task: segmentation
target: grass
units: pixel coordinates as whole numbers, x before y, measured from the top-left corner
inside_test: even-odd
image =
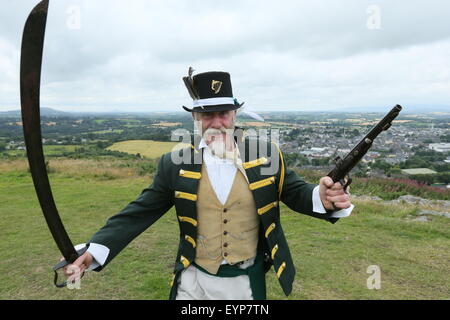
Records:
[[[268,299],[450,299],[448,262],[450,258],[448,247],[450,235],[450,223],[448,218],[433,216],[429,223],[411,221],[408,217],[417,215],[418,207],[405,205],[389,205],[379,201],[354,201],[356,207],[349,218],[342,219],[334,225],[296,213],[281,205],[282,224],[288,241],[297,271],[292,294],[285,298],[272,269],[267,275]],[[58,289],[52,285],[53,275],[51,268],[58,260],[60,256],[44,221],[27,168],[25,159],[0,162],[0,285],[0,299],[167,299],[172,270],[178,243],[178,225],[173,208],[156,223],[137,238],[124,250],[100,273],[88,273],[82,280],[80,290]],[[64,223],[74,243],[84,243],[103,225],[107,218],[116,213],[151,183],[151,178],[139,176],[134,166],[126,166],[121,161],[107,161],[56,159],[50,161],[50,167],[55,169],[49,174],[56,203]],[[365,284],[369,275],[366,270],[372,264],[381,268],[381,290],[369,290]]]
[[[117,151],[123,152],[131,154],[136,154],[138,153],[142,156],[150,159],[154,159],[161,156],[161,154],[172,151],[175,146],[176,149],[183,148],[189,145],[185,144],[181,144],[177,142],[165,142],[149,140],[129,140],[115,143],[111,146],[107,148],[108,150]]]

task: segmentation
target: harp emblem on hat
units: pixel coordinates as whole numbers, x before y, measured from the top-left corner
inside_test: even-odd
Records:
[[[219,93],[220,89],[221,89],[222,83],[221,81],[213,80],[212,80],[211,84],[211,88],[214,92],[215,94]]]

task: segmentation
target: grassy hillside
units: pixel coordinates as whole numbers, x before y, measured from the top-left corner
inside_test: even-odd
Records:
[[[177,142],[166,142],[147,140],[129,140],[115,143],[111,146],[107,148],[108,150],[117,151],[123,152],[131,154],[136,154],[138,153],[142,156],[150,159],[154,159],[159,157],[163,154],[177,149],[183,148],[189,145],[181,144]]]
[[[281,205],[282,223],[290,246],[297,272],[292,295],[285,298],[272,270],[267,275],[269,299],[449,299],[449,260],[450,219],[435,215],[430,222],[417,222],[410,218],[417,215],[419,208],[411,205],[398,206],[377,201],[354,201],[356,208],[349,218],[342,219],[334,225],[293,212],[285,206]],[[0,162],[0,299],[166,299],[178,242],[178,223],[173,209],[134,241],[101,273],[88,273],[82,280],[80,290],[58,289],[52,285],[53,275],[51,268],[58,260],[60,256],[48,230],[37,201],[25,159]],[[116,213],[136,197],[151,181],[151,176],[141,176],[135,167],[120,161],[109,161],[52,159],[50,179],[58,208],[70,236],[75,243],[85,242],[101,227],[109,216]],[[368,276],[367,269],[372,264],[381,268],[381,290],[369,290],[366,285]]]

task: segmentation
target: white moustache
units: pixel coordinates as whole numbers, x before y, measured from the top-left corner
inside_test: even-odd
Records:
[[[209,128],[204,132],[203,137],[205,137],[205,138],[212,135],[219,135],[223,133],[226,133],[226,129],[223,127],[219,128]]]

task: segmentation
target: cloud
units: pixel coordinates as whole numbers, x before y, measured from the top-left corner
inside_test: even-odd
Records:
[[[356,0],[343,2],[317,1],[230,1],[219,3],[195,0],[187,1],[172,0],[156,1],[135,0],[124,5],[123,1],[89,0],[51,1],[47,24],[42,79],[42,104],[68,110],[81,109],[181,110],[180,105],[191,103],[181,80],[190,64],[198,71],[223,70],[231,72],[235,96],[259,110],[275,109],[292,110],[392,104],[403,102],[447,104],[449,98],[450,70],[448,61],[450,42],[450,21],[446,15],[450,8],[450,3],[438,0],[405,2],[382,0],[375,2]],[[18,84],[20,40],[24,21],[34,4],[28,1],[8,1],[0,13],[0,110],[16,108],[20,105]],[[371,19],[377,20],[379,29],[368,29]]]
[[[19,63],[19,57],[20,53],[11,43],[1,38],[0,39],[0,101],[4,104],[13,104],[16,98],[14,95],[17,94],[17,89],[19,85],[19,75],[17,71]]]

